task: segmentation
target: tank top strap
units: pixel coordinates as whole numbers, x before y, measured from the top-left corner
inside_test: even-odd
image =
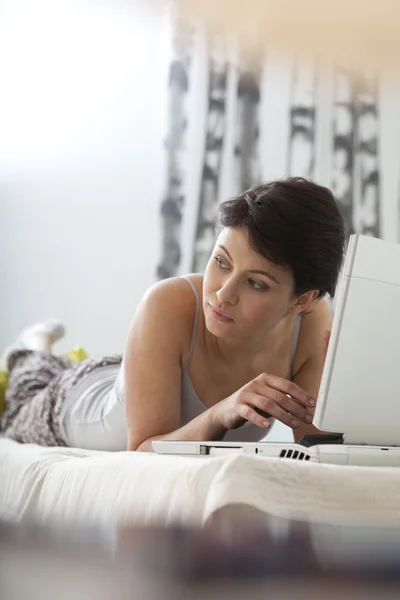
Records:
[[[190,278],[186,276],[181,276],[191,287],[195,297],[195,313],[190,346],[188,357],[186,362],[184,366],[184,371],[188,368],[193,354],[195,342],[198,321],[199,315],[200,304],[200,300],[198,292],[196,286]]]

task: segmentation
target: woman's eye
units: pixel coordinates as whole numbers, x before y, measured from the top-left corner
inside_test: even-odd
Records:
[[[218,256],[214,256],[214,258],[219,268],[226,269],[228,268],[228,266],[224,259],[221,256],[217,255]]]
[[[253,279],[250,279],[248,280],[251,287],[256,290],[264,291],[268,289],[269,289],[268,285],[263,282],[258,281]]]

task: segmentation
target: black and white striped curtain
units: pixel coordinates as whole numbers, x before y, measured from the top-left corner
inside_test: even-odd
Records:
[[[188,22],[176,14],[173,24],[172,57],[169,73],[169,81],[168,130],[165,145],[167,157],[167,173],[165,194],[161,204],[161,259],[157,268],[158,279],[168,278],[176,274],[179,270],[182,252],[181,245],[181,233],[183,213],[185,206],[183,155],[186,149],[185,140],[188,118],[187,99],[190,77],[190,68],[194,34],[193,29]]]
[[[197,109],[188,114],[186,98],[191,78],[191,63],[194,31],[177,19],[174,51],[170,79],[169,133],[166,147],[168,171],[167,190],[161,206],[162,236],[162,255],[158,270],[159,278],[168,277],[189,269],[198,272],[205,268],[216,239],[217,207],[220,201],[264,180],[286,176],[305,176],[332,188],[344,218],[348,235],[355,232],[379,237],[381,233],[378,128],[379,111],[378,107],[379,83],[372,73],[356,78],[343,68],[336,68],[331,75],[331,97],[327,97],[321,92],[322,78],[317,63],[309,59],[295,58],[290,61],[290,83],[288,87],[286,139],[278,142],[286,144],[286,162],[274,176],[262,160],[263,144],[274,143],[273,136],[279,136],[280,131],[269,131],[264,125],[266,116],[265,111],[271,86],[264,76],[263,65],[257,70],[248,70],[239,56],[232,60],[232,53],[225,40],[220,38],[206,40],[206,75],[201,93],[205,111],[203,153],[198,156],[200,177],[196,197],[185,198],[183,182],[185,178],[182,157],[185,150],[186,125],[198,119]],[[326,109],[327,102],[331,111],[330,135],[325,135],[325,162],[329,161],[330,167],[323,181],[318,181],[318,154],[317,133],[322,108]],[[185,261],[188,268],[182,269],[182,217],[190,206],[193,236],[188,250],[191,259]]]
[[[239,194],[249,188],[261,181],[259,143],[260,127],[259,129],[260,117],[259,111],[260,103],[260,71],[253,71],[247,70],[242,67],[238,69],[237,95],[237,112],[235,133],[236,141],[234,152],[235,157],[234,174],[236,178],[236,193]]]
[[[260,181],[259,132],[259,114],[260,90],[259,73],[248,71],[229,62],[228,46],[224,40],[219,39],[212,42],[209,63],[209,79],[205,145],[197,222],[192,265],[192,271],[199,272],[204,270],[216,240],[217,210],[220,198],[220,184],[223,166],[223,155],[231,154],[232,176],[234,183],[233,193],[238,194]],[[234,107],[233,123],[229,124],[227,117],[227,104],[231,98]],[[228,137],[229,125],[233,130]],[[233,88],[227,85],[233,81]]]
[[[211,40],[210,44],[209,67],[209,82],[208,87],[205,144],[201,179],[199,204],[195,235],[192,269],[194,271],[202,271],[206,265],[215,241],[218,199],[222,165],[222,156],[226,132],[226,113],[227,95],[228,63],[227,46],[221,38]]]
[[[290,132],[288,158],[287,175],[292,176],[301,176],[312,179],[314,177],[315,159],[315,152],[316,100],[315,96],[316,92],[316,70],[315,63],[311,61],[296,59],[293,66],[289,116],[290,122]]]
[[[334,120],[333,154],[334,158],[334,166],[332,182],[332,188],[344,218],[348,235],[358,233],[379,237],[380,233],[380,205],[378,156],[378,85],[377,78],[373,76],[356,77],[343,69],[337,69],[335,76]]]

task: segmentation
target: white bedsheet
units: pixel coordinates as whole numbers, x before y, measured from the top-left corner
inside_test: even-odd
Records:
[[[0,515],[13,515],[17,520],[26,517],[41,520],[55,519],[59,522],[78,521],[108,523],[113,519],[121,523],[140,524],[167,524],[173,522],[201,525],[219,509],[233,504],[244,504],[258,509],[270,515],[311,522],[337,524],[400,525],[400,468],[368,468],[311,464],[282,459],[273,459],[235,455],[210,458],[191,458],[127,452],[115,453],[97,452],[67,448],[47,448],[31,445],[21,445],[8,439],[0,439]]]

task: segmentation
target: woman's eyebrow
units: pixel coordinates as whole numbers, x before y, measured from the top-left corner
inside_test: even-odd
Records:
[[[275,282],[280,286],[280,282],[272,275],[268,272],[263,270],[250,270],[249,273],[258,274],[264,275]],[[229,259],[233,262],[232,256],[231,255],[228,250],[224,245],[220,244],[219,243],[219,247],[228,255]]]
[[[272,275],[266,271],[262,270],[250,270],[249,273],[259,274],[264,275],[272,280],[278,284],[280,284],[280,282]]]

